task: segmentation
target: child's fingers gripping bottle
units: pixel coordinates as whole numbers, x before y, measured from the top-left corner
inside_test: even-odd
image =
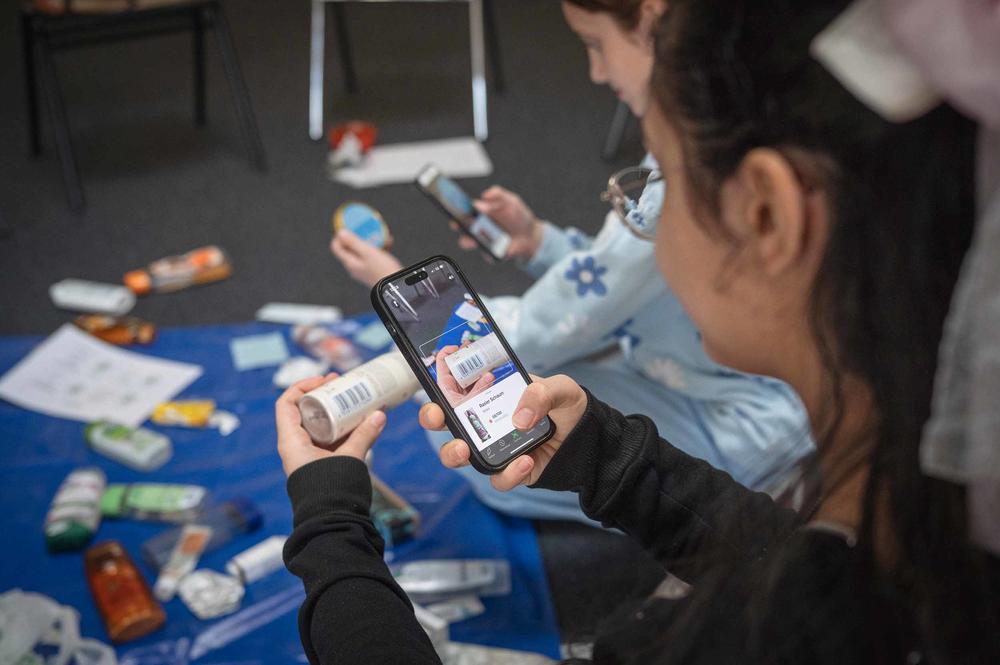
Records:
[[[302,424],[315,443],[330,444],[340,439],[359,425],[367,415],[378,409],[390,409],[404,402],[420,389],[419,383],[403,356],[398,352],[391,352],[382,355],[331,381],[305,394],[298,403],[302,418]]]
[[[509,357],[496,335],[491,333],[477,339],[468,346],[459,349],[445,358],[445,362],[457,382],[463,389],[467,389],[486,373],[510,361]]]

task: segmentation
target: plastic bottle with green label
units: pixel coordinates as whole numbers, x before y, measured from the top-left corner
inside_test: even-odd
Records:
[[[180,523],[189,521],[199,514],[207,495],[207,491],[204,487],[192,485],[142,483],[132,484],[109,484],[100,501],[101,511],[104,516],[110,518],[126,518],[150,521],[160,521]]]
[[[106,485],[105,474],[98,468],[83,468],[71,472],[60,486],[53,500],[46,518],[44,529],[47,547],[51,552],[69,551],[82,549],[93,537],[100,523],[101,515],[99,504]]]
[[[104,421],[97,421],[85,427],[84,436],[94,450],[131,468],[141,471],[152,471],[162,466],[171,458],[172,450],[170,439],[164,435],[145,428],[133,428]]]

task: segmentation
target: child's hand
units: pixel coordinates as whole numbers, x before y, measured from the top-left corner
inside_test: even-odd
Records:
[[[544,229],[542,223],[518,195],[502,187],[494,185],[484,191],[478,200],[474,201],[475,208],[492,219],[511,236],[511,242],[505,258],[512,259],[530,260],[534,256],[541,244]],[[468,236],[462,235],[459,239],[459,245],[466,250],[476,249],[478,245]],[[457,229],[453,222],[453,228]]]
[[[506,491],[522,484],[531,484],[536,482],[565,439],[581,419],[587,407],[587,395],[581,387],[564,374],[546,378],[533,377],[534,381],[525,390],[514,413],[513,424],[521,431],[529,430],[546,416],[550,417],[556,428],[554,435],[542,445],[512,461],[502,472],[491,476],[491,483],[496,490]],[[469,465],[470,452],[468,443],[460,439],[455,439],[441,446],[439,455],[442,464],[452,469]],[[436,404],[430,403],[421,408],[419,416],[421,426],[430,430],[442,430],[446,428],[443,410]]]
[[[301,415],[297,405],[299,400],[304,394],[337,377],[336,373],[323,377],[314,377],[298,382],[286,390],[277,401],[275,407],[275,417],[277,429],[277,447],[287,477],[299,468],[311,462],[328,457],[346,455],[364,461],[367,452],[374,444],[385,425],[386,417],[382,411],[376,411],[368,415],[362,423],[341,442],[337,442],[329,448],[315,444],[301,424]]]
[[[350,231],[342,230],[335,234],[330,245],[331,251],[355,280],[371,288],[382,278],[399,270],[403,267],[399,260],[386,250],[374,246],[366,242]]]

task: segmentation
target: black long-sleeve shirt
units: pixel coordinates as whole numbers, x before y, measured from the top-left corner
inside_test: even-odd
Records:
[[[595,663],[695,663],[762,662],[789,663],[902,662],[912,640],[906,613],[892,604],[864,574],[860,556],[842,536],[802,526],[796,513],[776,505],[767,495],[747,490],[728,475],[660,440],[652,421],[642,416],[626,417],[590,396],[585,414],[544,471],[536,487],[577,491],[585,514],[634,537],[670,571],[693,585],[693,592],[681,600],[655,599],[610,619],[594,648]],[[371,490],[366,467],[355,459],[339,457],[311,463],[292,474],[287,484],[296,526],[285,548],[285,564],[304,581],[307,597],[299,616],[301,638],[310,663],[437,663],[441,662],[413,615],[412,607],[383,562],[383,542],[368,518]],[[887,634],[872,627],[889,623],[899,628]],[[899,621],[885,621],[886,613]]]

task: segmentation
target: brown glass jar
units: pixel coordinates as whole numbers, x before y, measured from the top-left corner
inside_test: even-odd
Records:
[[[161,627],[165,621],[165,613],[153,596],[148,585],[130,557],[118,541],[107,541],[92,546],[85,552],[84,559],[85,574],[98,610],[111,640],[118,643],[143,637]]]

